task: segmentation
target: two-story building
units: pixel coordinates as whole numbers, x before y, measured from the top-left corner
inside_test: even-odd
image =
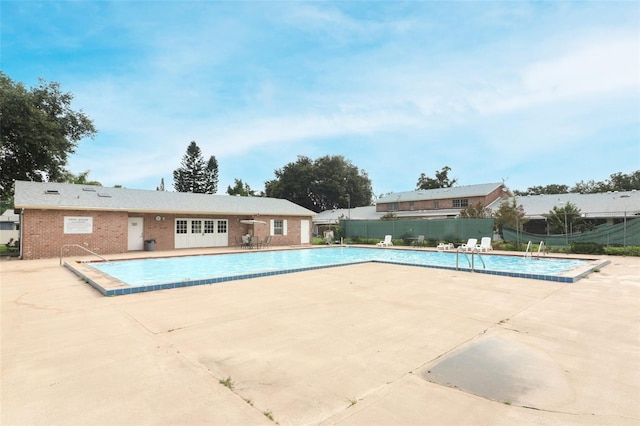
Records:
[[[320,234],[324,230],[337,226],[341,220],[358,221],[365,221],[378,220],[391,214],[396,219],[443,219],[459,217],[462,210],[469,206],[480,206],[484,208],[498,205],[503,200],[512,196],[511,192],[507,189],[503,183],[488,183],[483,184],[425,190],[419,190],[390,193],[378,199],[376,205],[344,209],[335,209],[321,212],[315,216],[313,220],[315,233]]]
[[[380,198],[377,202],[375,208],[376,213],[381,215],[392,214],[399,218],[451,218],[456,217],[468,206],[478,206],[486,207],[496,201],[512,195],[503,183],[487,183],[483,184],[424,190],[420,190],[392,193]]]

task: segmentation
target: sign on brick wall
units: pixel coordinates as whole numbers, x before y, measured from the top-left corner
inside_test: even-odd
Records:
[[[93,231],[93,217],[86,217],[64,216],[64,234],[91,234]]]

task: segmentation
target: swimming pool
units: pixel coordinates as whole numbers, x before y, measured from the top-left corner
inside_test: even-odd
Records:
[[[370,262],[374,262],[447,269],[457,269],[482,273],[570,283],[576,281],[601,265],[589,266],[591,261],[580,259],[538,258],[531,259],[520,256],[457,254],[453,252],[438,252],[419,250],[404,250],[349,247],[334,247],[328,248],[264,251],[192,256],[83,263],[83,267],[64,264],[106,295],[117,295],[179,287],[216,283],[234,280]],[[106,288],[98,283],[95,277],[106,278],[118,285],[111,289]]]

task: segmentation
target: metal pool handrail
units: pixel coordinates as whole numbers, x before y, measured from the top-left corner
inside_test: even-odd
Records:
[[[464,254],[464,255],[467,260],[469,264],[470,269],[471,267],[471,262],[468,257],[466,253],[466,252],[461,251],[461,250],[459,247],[456,252],[456,270],[458,270],[459,260],[459,255],[460,253]]]
[[[59,264],[62,265],[62,259],[63,249],[66,247],[78,247],[93,255],[94,255],[103,260],[107,262],[109,262],[109,260],[90,250],[83,246],[76,244],[68,244],[61,246],[60,251],[60,253]]]
[[[524,255],[525,259],[526,257],[533,258],[533,252],[532,241],[529,241],[527,245],[526,250]],[[544,241],[540,241],[537,253],[537,256],[539,259],[543,248],[545,245]]]
[[[464,255],[467,260],[472,271],[476,270],[475,269],[474,258],[476,253],[477,254],[483,265],[483,269],[486,269],[486,266],[482,257],[480,253],[475,249],[473,250],[471,254],[472,254],[471,260],[470,261],[466,252],[459,249],[456,252],[456,270],[458,270],[459,259],[459,255],[460,253],[464,254]]]
[[[474,251],[472,254],[472,263],[473,265],[474,254],[473,253],[475,253],[479,256],[478,257],[481,261],[483,265],[483,269],[486,269],[486,266],[484,261],[481,255],[481,252],[474,250]],[[472,265],[472,270],[474,269]]]

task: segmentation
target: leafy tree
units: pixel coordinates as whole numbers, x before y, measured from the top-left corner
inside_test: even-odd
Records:
[[[435,179],[426,177],[425,173],[421,173],[417,183],[417,190],[423,190],[443,188],[448,188],[453,186],[457,182],[457,178],[449,179],[448,174],[451,170],[451,167],[445,166],[440,171],[436,171]]]
[[[174,181],[174,188],[179,192],[187,192],[213,194],[217,192],[218,176],[218,163],[214,156],[210,157],[209,161],[205,163],[200,149],[193,140],[188,147],[186,152],[181,162],[181,167],[173,171]]]
[[[640,190],[640,169],[628,175],[617,173],[610,175],[610,179],[608,181],[608,190],[613,191],[623,191]]]
[[[389,212],[387,213],[381,217],[380,216],[380,220],[384,221],[389,220],[393,220],[397,219],[397,214],[394,212]]]
[[[255,191],[251,189],[249,185],[245,183],[240,179],[234,179],[234,187],[228,186],[227,190],[227,194],[231,195],[248,196],[255,196],[257,195]]]
[[[265,194],[269,197],[283,198],[316,212],[332,209],[371,205],[372,195],[371,182],[364,170],[360,170],[342,156],[325,156],[314,160],[300,155],[295,163],[290,163],[275,171],[276,179],[265,182]]]
[[[70,172],[66,171],[62,174],[61,178],[59,181],[67,183],[84,185],[103,186],[100,182],[96,181],[92,181],[88,180],[88,176],[91,171],[87,170],[76,175]]]
[[[571,188],[570,192],[587,194],[585,193],[600,193],[610,191],[623,191],[640,190],[640,169],[630,174],[616,173],[610,175],[610,178],[603,182],[596,182],[592,180],[585,182],[581,181]]]
[[[91,119],[81,111],[76,111],[71,108],[72,94],[62,92],[58,83],[52,82],[47,83],[41,78],[38,87],[27,89],[20,83],[16,83],[0,70],[0,133],[1,137],[0,154],[0,198],[10,197],[14,180],[40,181],[62,181],[67,172],[65,168],[69,154],[74,153],[79,141],[87,137],[93,138],[97,132]]]
[[[510,200],[505,200],[500,203],[499,207],[494,214],[495,224],[502,236],[502,228],[505,226],[522,231],[523,225],[528,221],[524,219],[525,212],[522,206],[517,204],[515,196]]]
[[[4,212],[8,209],[13,209],[14,207],[14,200],[13,196],[9,197],[5,199],[0,200],[0,214]]]
[[[582,232],[593,228],[592,224],[584,220],[578,207],[570,202],[566,202],[565,206],[560,207],[556,206],[550,211],[547,217],[549,229],[549,232],[553,234],[567,234],[573,232]]]
[[[563,194],[569,192],[568,185],[562,185],[552,184],[545,186],[536,186],[527,188],[527,190],[523,192],[521,191],[514,191],[514,195],[522,196],[531,195],[556,194]]]
[[[606,186],[603,182],[595,182],[593,179],[587,182],[581,181],[577,183],[571,188],[569,192],[576,193],[586,194],[591,193],[598,193],[607,191]]]
[[[514,191],[514,194],[519,196],[549,194],[574,193],[580,193],[584,194],[593,193],[601,193],[609,191],[621,191],[640,190],[640,169],[629,174],[617,173],[612,174],[608,180],[601,182],[597,182],[593,180],[586,181],[580,181],[570,188],[567,185],[553,184],[545,186],[538,186],[530,187],[525,191]]]
[[[353,165],[342,156],[324,156],[317,159],[314,163],[314,170],[315,178],[313,182],[313,190],[309,197],[321,211],[338,208],[345,208],[371,205],[372,195],[371,183],[365,171],[359,169]]]
[[[465,218],[490,218],[492,215],[492,211],[488,208],[483,206],[479,201],[475,206],[469,205],[464,209],[460,213],[460,217]]]
[[[274,171],[276,179],[265,182],[265,193],[267,197],[284,198],[309,209],[316,211],[322,211],[314,207],[310,195],[312,190],[311,185],[314,180],[313,172],[314,166],[313,162],[310,158],[303,156],[298,156],[296,163],[289,163],[282,168]]]

